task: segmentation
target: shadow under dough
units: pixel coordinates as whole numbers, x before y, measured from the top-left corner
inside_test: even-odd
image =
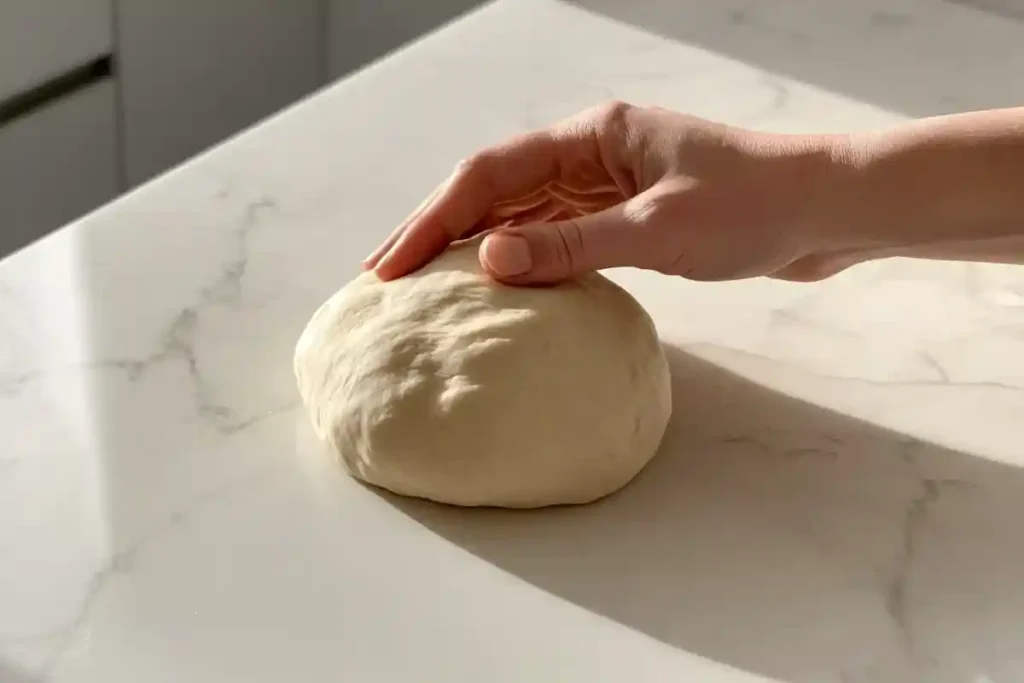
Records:
[[[965,673],[1012,671],[1024,646],[1024,596],[1024,554],[1019,520],[1024,519],[1024,470],[924,443],[774,392],[676,348],[666,347],[673,375],[674,413],[658,456],[631,484],[610,498],[585,506],[526,511],[454,508],[380,493],[399,509],[445,539],[548,592],[688,652],[785,681],[856,680],[947,680],[950,666]],[[926,672],[943,669],[938,679]]]

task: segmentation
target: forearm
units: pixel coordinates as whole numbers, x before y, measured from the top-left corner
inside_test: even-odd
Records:
[[[1024,107],[922,119],[888,131],[849,137],[845,152],[848,158],[830,201],[841,207],[844,217],[834,238],[839,249],[857,249],[873,257],[890,255],[1024,263]]]

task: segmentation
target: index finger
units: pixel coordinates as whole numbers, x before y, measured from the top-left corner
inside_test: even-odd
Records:
[[[535,192],[559,176],[559,142],[550,130],[544,130],[521,135],[497,146],[487,149],[460,163],[443,189],[421,213],[410,220],[387,252],[376,264],[375,271],[381,279],[388,280],[400,277],[421,267],[438,255],[451,243],[469,233],[487,214],[494,204],[514,199]]]

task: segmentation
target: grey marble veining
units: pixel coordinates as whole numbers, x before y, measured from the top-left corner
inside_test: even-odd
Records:
[[[629,270],[609,272],[652,312],[673,367],[675,412],[659,457],[622,493],[592,506],[527,513],[442,508],[365,489],[343,475],[315,440],[298,403],[291,367],[292,344],[316,307],[356,272],[360,260],[462,156],[492,142],[611,97],[677,108],[747,127],[807,131],[888,126],[912,116],[1023,101],[1024,23],[985,9],[934,0],[859,3],[499,0],[0,263],[0,681],[13,683],[313,680],[843,682],[998,683],[1024,681],[1024,546],[1018,520],[1024,518],[1024,272],[1015,267],[896,260],[866,264],[813,286],[763,280],[702,285]]]

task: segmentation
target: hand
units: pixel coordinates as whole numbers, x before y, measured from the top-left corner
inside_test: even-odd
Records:
[[[850,264],[828,256],[827,231],[821,230],[815,214],[817,189],[842,162],[842,136],[791,136],[746,131],[662,109],[614,103],[588,110],[550,128],[523,135],[486,150],[459,164],[453,174],[363,263],[385,280],[394,279],[420,268],[443,251],[451,242],[490,230],[480,247],[481,266],[493,277],[510,284],[543,284],[557,282],[583,272],[628,265],[701,280],[723,280],[765,275],[801,280],[819,279]]]

